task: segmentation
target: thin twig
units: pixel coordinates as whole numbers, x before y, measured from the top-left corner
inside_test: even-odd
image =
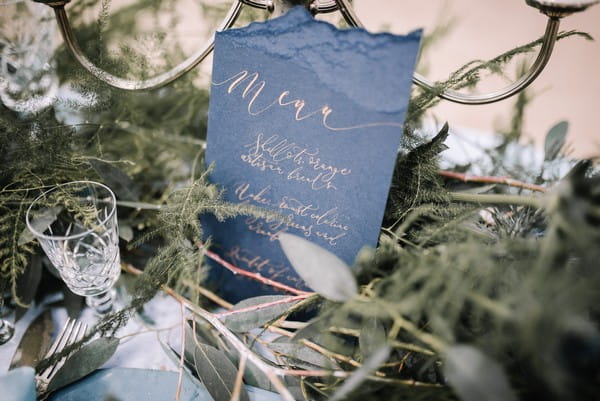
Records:
[[[247,355],[242,355],[239,362],[237,375],[235,380],[234,387],[231,398],[231,401],[239,401],[242,387],[243,383],[243,378],[247,359]]]
[[[200,247],[203,248],[205,255],[230,271],[235,274],[238,274],[252,279],[260,282],[271,287],[286,291],[296,295],[308,294],[308,292],[300,290],[276,281],[270,279],[262,276],[260,273],[253,273],[235,266],[221,258],[220,256],[206,248],[203,243],[199,243]]]
[[[182,284],[197,291],[202,295],[216,304],[226,309],[232,309],[233,305],[217,295],[213,292],[195,283],[190,280],[182,280]]]
[[[255,305],[243,308],[222,312],[216,315],[222,317],[228,316],[236,314],[259,310],[278,305],[296,302],[307,298],[313,295],[312,293],[307,293],[302,295],[292,296],[287,298],[265,303]]]
[[[472,182],[494,184],[499,184],[539,192],[545,193],[548,189],[545,187],[538,185],[524,182],[507,177],[483,176],[471,175],[450,171],[439,171],[438,174],[444,177],[459,180],[465,182]]]
[[[407,343],[394,340],[388,340],[391,347],[422,354],[424,355],[431,356],[436,355],[433,351],[417,345],[415,344]],[[358,338],[360,335],[360,330],[344,328],[334,327],[330,327],[329,332],[346,335]]]
[[[185,356],[185,307],[184,303],[180,301],[181,311],[181,343],[182,341],[180,352],[180,363],[178,375],[178,381],[176,395],[176,401],[180,401],[183,379],[183,372],[185,361],[184,354]]]

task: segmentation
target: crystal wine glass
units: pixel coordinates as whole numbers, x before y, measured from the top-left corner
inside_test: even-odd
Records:
[[[115,194],[106,186],[92,181],[77,181],[56,186],[45,192],[33,201],[26,214],[27,227],[38,240],[44,251],[70,290],[76,294],[86,297],[86,303],[100,315],[112,311],[115,294],[113,287],[120,274],[120,260],[118,244],[118,232]]]
[[[28,0],[0,0],[0,104],[4,104],[8,108],[17,112],[26,114],[35,113],[53,104],[55,100],[59,82],[55,70],[53,55],[55,46],[56,26],[53,13],[50,7],[45,7]]]

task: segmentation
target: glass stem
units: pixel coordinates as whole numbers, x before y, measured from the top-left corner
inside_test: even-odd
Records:
[[[104,315],[110,313],[114,310],[114,301],[116,297],[116,292],[114,288],[111,289],[103,293],[97,295],[91,296],[86,297],[86,304],[90,307],[99,315]]]
[[[9,341],[12,337],[14,333],[14,328],[12,324],[11,324],[7,321],[3,319],[0,319],[0,345],[1,345]]]

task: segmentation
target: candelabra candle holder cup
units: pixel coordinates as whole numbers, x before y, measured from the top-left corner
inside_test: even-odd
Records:
[[[52,11],[25,0],[0,0],[0,102],[9,109],[25,114],[35,113],[50,106],[54,101],[58,86],[58,79],[55,73],[53,58],[56,30]]]
[[[86,297],[87,304],[98,314],[105,314],[113,310],[115,294],[113,287],[120,274],[120,258],[118,244],[118,230],[115,194],[105,185],[89,181],[77,181],[56,186],[45,192],[33,201],[26,214],[27,227],[32,232],[70,290],[76,294]]]

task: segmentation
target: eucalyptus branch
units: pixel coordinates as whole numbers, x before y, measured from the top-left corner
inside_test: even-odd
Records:
[[[450,171],[445,171],[443,170],[438,172],[439,175],[448,178],[459,180],[465,182],[471,182],[493,184],[499,184],[539,192],[545,193],[548,189],[542,186],[524,182],[507,177],[483,176],[471,175]]]
[[[188,300],[177,293],[167,286],[162,286],[163,290],[172,297],[185,306],[185,308],[206,321],[226,339],[228,343],[232,345],[240,355],[252,363],[265,374],[282,397],[284,401],[294,401],[294,398],[279,377],[284,376],[323,377],[349,378],[354,372],[339,370],[297,370],[274,367],[267,363],[250,349],[233,333],[221,322],[218,316],[198,306],[193,304]],[[407,386],[416,387],[421,387],[442,388],[442,385],[429,383],[419,382],[412,380],[393,379],[384,377],[370,376],[367,378],[372,381],[391,383]]]
[[[541,197],[513,195],[491,194],[471,194],[454,192],[450,192],[449,195],[454,202],[473,203],[485,205],[511,205],[532,207],[538,209],[543,208],[543,203]]]

